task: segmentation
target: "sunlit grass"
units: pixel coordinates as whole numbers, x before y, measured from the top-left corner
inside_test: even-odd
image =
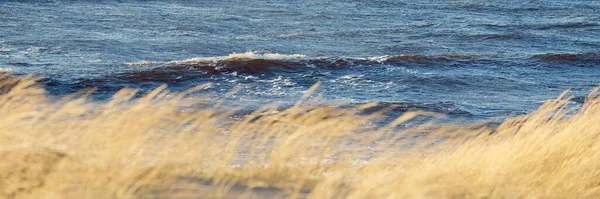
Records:
[[[508,198],[579,198],[600,196],[600,120],[600,101],[594,90],[583,107],[576,110],[568,108],[569,98],[564,95],[547,103],[528,115],[507,120],[497,127],[477,124],[436,124],[437,114],[423,112],[408,112],[386,125],[374,124],[382,117],[380,113],[366,114],[360,111],[374,104],[351,108],[341,108],[311,105],[300,100],[295,106],[284,109],[268,105],[239,119],[234,119],[235,108],[221,106],[219,102],[190,94],[203,86],[182,93],[170,92],[162,86],[140,98],[133,99],[137,91],[127,89],[120,91],[109,101],[100,102],[87,99],[91,91],[85,91],[57,100],[49,97],[34,79],[5,78],[0,85],[0,198],[139,198],[150,197],[211,198]],[[399,127],[408,121],[413,125]]]

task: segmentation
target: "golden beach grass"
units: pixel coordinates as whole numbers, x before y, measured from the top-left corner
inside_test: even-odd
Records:
[[[501,125],[492,127],[480,124],[445,124],[435,123],[439,115],[423,112],[406,113],[384,127],[372,124],[382,117],[380,113],[366,114],[359,112],[373,104],[353,108],[340,108],[311,105],[300,100],[295,106],[283,109],[268,105],[241,118],[231,117],[236,109],[222,107],[221,102],[190,94],[203,86],[182,93],[170,92],[163,86],[140,98],[133,99],[136,91],[128,89],[117,92],[110,101],[92,101],[87,96],[93,91],[84,91],[57,100],[47,95],[34,79],[4,78],[0,84],[0,197],[5,198],[594,198],[600,195],[600,102],[594,90],[583,107],[575,110],[568,107],[569,98],[565,94],[544,104],[537,110],[527,115],[506,120]]]

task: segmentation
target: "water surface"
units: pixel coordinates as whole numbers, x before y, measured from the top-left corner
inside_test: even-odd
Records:
[[[600,1],[462,1],[422,0],[418,1],[384,0],[378,1],[324,0],[290,1],[0,1],[0,68],[11,68],[15,75],[31,74],[45,77],[43,82],[51,94],[59,96],[89,87],[99,88],[95,98],[102,100],[124,87],[137,88],[144,92],[166,83],[173,90],[184,90],[200,84],[213,83],[209,91],[221,96],[235,87],[244,88],[230,99],[234,101],[259,105],[275,101],[296,99],[314,83],[323,82],[318,94],[324,103],[345,103],[356,104],[375,102],[396,107],[397,111],[424,109],[469,119],[482,119],[530,112],[546,100],[569,88],[576,97],[573,103],[581,103],[585,95],[600,82]]]

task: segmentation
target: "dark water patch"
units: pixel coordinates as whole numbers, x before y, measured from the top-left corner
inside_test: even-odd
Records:
[[[43,67],[56,65],[53,63],[41,63],[23,62],[10,62],[6,64],[7,66],[22,67]]]
[[[32,66],[32,64],[24,62],[8,62],[10,63],[6,63],[11,66],[16,66],[27,67]]]
[[[404,113],[412,111],[427,111],[457,117],[469,117],[474,115],[470,111],[464,110],[454,102],[446,101],[441,102],[422,103],[416,102],[377,102],[376,105],[363,110],[362,112],[368,114],[379,112],[383,112],[385,115],[392,116],[396,117]],[[347,105],[347,107],[356,107],[367,104],[365,103],[357,103],[353,104]]]
[[[442,61],[441,62],[449,61],[448,60],[443,57],[434,57],[423,55],[396,55],[398,56],[393,56],[391,57],[386,59],[386,62],[415,62],[419,63],[435,61],[434,62]]]
[[[582,104],[586,102],[587,98],[586,96],[575,96],[571,98],[570,101],[577,103],[578,103]]]
[[[402,54],[400,55],[392,56],[381,58],[377,62],[394,65],[399,64],[425,64],[429,65],[452,66],[456,63],[457,64],[471,64],[480,61],[484,61],[489,58],[493,58],[495,55],[471,54],[453,54],[433,55],[411,54]]]
[[[117,74],[108,79],[111,79],[121,81],[125,81],[129,83],[157,82],[169,84],[174,84],[191,79],[206,76],[206,71],[190,70],[183,70],[176,68],[156,68],[151,70],[133,71],[125,72],[121,74]]]
[[[535,29],[542,30],[561,29],[566,29],[581,28],[585,28],[596,27],[600,26],[600,24],[599,23],[587,22],[572,22],[568,23],[560,23],[554,24],[536,25],[532,25]]]
[[[90,79],[66,80],[62,80],[54,78],[44,78],[39,81],[51,96],[59,97],[78,92],[83,90],[94,89],[94,92],[89,96],[94,100],[107,100],[120,90],[126,88],[131,88],[136,89],[139,91],[134,98],[140,97],[158,87],[164,84],[163,83],[153,82],[147,82],[139,83],[127,82],[122,79],[112,78],[96,78]],[[175,86],[169,86],[169,89],[180,91],[187,89],[188,87],[183,88]]]
[[[481,34],[469,35],[465,36],[468,38],[481,39],[488,40],[486,39],[497,40],[502,40],[519,39],[523,39],[524,37],[524,35],[520,33],[491,33],[489,34]]]
[[[588,52],[586,53],[554,53],[540,54],[532,56],[532,58],[538,60],[548,62],[576,62],[593,63],[600,64],[600,52]]]
[[[585,29],[583,30],[594,29],[600,27],[600,23],[590,22],[567,22],[565,23],[554,23],[542,24],[538,23],[530,24],[522,24],[500,23],[492,23],[480,24],[483,26],[488,28],[492,30],[515,30],[519,31],[528,30],[538,30],[545,31],[554,30],[577,29]],[[503,34],[497,35],[492,34],[489,36],[496,37],[505,38],[507,37],[512,38],[516,38],[520,39],[524,36],[517,33],[512,34],[504,35]],[[487,36],[484,34],[480,36]],[[545,35],[546,37],[549,35]]]
[[[482,24],[482,26],[494,29],[502,29],[507,28],[512,26],[511,24],[497,23],[484,23],[486,24]]]
[[[62,96],[77,92],[86,89],[90,89],[94,88],[100,91],[93,94],[92,96],[98,96],[98,99],[107,99],[122,88],[114,88],[108,90],[106,84],[90,84],[85,81],[67,81],[61,80],[54,78],[43,78],[38,81],[44,86],[50,95],[58,96]],[[106,91],[108,93],[102,93]],[[105,97],[104,94],[108,94]],[[94,81],[99,81],[97,80],[91,80]]]

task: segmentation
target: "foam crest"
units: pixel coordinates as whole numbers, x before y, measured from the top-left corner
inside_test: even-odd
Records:
[[[401,54],[392,56],[388,55],[371,57],[361,58],[356,59],[358,60],[372,62],[380,63],[387,62],[405,62],[418,63],[437,62],[460,61],[472,60],[489,57],[493,57],[495,55],[477,54],[447,54],[437,55],[415,54]]]
[[[387,61],[387,60],[391,57],[393,56],[385,55],[383,56],[377,56],[373,57],[359,58],[358,60],[373,62],[375,62],[379,63]]]
[[[216,63],[226,61],[237,61],[260,60],[283,60],[300,59],[304,59],[306,55],[300,54],[290,54],[268,53],[264,53],[260,54],[253,51],[250,51],[242,53],[233,53],[226,56],[200,57],[182,60],[178,60],[163,62],[146,61],[132,62],[127,62],[122,65],[129,66],[138,66],[161,65],[185,65],[189,64],[210,63]]]

